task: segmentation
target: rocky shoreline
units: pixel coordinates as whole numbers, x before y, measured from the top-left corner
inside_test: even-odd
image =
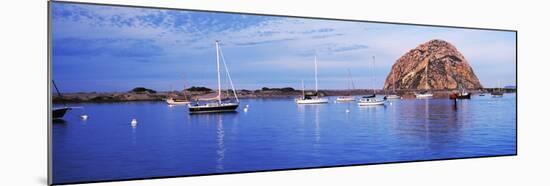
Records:
[[[61,97],[53,95],[52,99],[53,103],[83,103],[87,102],[96,103],[124,102],[141,101],[163,101],[169,97],[184,98],[183,94],[180,92],[167,92],[145,91],[137,92],[131,91],[129,92],[121,92],[99,93],[95,92],[87,93],[66,93]],[[238,90],[237,93],[239,99],[269,99],[294,98],[302,95],[302,91],[291,89],[265,89],[263,90]],[[374,90],[359,89],[350,91],[348,90],[320,90],[319,93],[322,96],[339,96],[352,95],[356,96],[373,94]],[[210,97],[215,97],[217,93],[211,90],[206,91],[187,91],[186,94],[191,97],[191,100]],[[397,94],[401,96],[405,99],[415,99],[414,92],[419,92],[414,90],[398,90]],[[453,91],[447,90],[435,90],[430,92],[434,93],[434,98],[448,98]],[[471,90],[470,92],[475,94],[485,92],[491,92],[493,89],[483,89],[481,90]],[[383,95],[385,94],[383,90],[376,90],[377,95]],[[313,90],[306,90],[306,94],[312,94]],[[507,90],[507,92],[512,92],[512,90]],[[226,90],[223,94],[227,94]]]

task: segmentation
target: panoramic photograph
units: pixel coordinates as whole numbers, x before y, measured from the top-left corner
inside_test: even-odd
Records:
[[[436,26],[233,13],[55,2],[50,2],[49,13],[50,81],[50,169],[53,184],[76,183],[279,170],[502,156],[517,155],[516,31]]]

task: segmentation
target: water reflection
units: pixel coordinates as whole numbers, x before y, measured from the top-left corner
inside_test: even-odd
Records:
[[[225,153],[224,138],[225,135],[224,130],[222,117],[221,115],[217,115],[218,120],[217,125],[217,144],[218,148],[216,152],[218,157],[217,160],[217,165],[216,170],[219,172],[223,171],[224,169],[223,161],[225,157]]]
[[[353,103],[333,103],[322,105],[296,105],[292,100],[270,99],[253,99],[245,101],[251,106],[248,115],[242,112],[189,115],[185,107],[167,108],[165,103],[150,102],[105,104],[86,104],[86,113],[91,116],[86,125],[81,125],[82,120],[74,115],[65,117],[65,121],[54,121],[52,127],[53,150],[57,155],[54,163],[56,182],[71,181],[82,181],[102,179],[165,175],[189,175],[222,172],[243,171],[383,162],[486,155],[510,154],[515,152],[515,98],[505,97],[499,100],[484,98],[458,101],[456,105],[449,99],[418,100],[414,99],[393,100],[384,106],[360,107]],[[129,122],[132,117],[140,118],[137,128],[131,128]],[[350,109],[350,113],[345,113],[346,108]],[[120,173],[122,169],[127,173]]]

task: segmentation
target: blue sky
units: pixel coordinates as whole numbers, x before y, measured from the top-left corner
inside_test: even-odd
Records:
[[[355,22],[218,13],[121,7],[59,3],[52,4],[52,77],[63,92],[98,92],[127,91],[139,85],[157,90],[182,89],[184,82],[188,86],[204,86],[212,88],[216,86],[215,52],[214,41],[221,39],[223,52],[234,83],[237,89],[258,89],[262,87],[293,87],[299,89],[303,78],[307,88],[313,88],[314,71],[313,60],[317,54],[319,73],[319,88],[324,89],[344,89],[347,85],[347,69],[350,69],[357,88],[380,88],[392,65],[399,57],[418,45],[432,39],[442,39],[454,44],[466,58],[484,87],[515,84],[516,34],[511,32],[448,28]],[[373,68],[372,56],[376,56],[376,63]]]

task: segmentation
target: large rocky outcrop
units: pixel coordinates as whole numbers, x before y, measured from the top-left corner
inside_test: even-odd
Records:
[[[390,90],[394,88],[399,89],[432,89],[430,90],[455,89],[461,88],[468,89],[478,89],[482,87],[477,77],[463,55],[451,44],[443,40],[435,39],[422,44],[406,53],[397,60],[393,66],[385,81],[384,88]]]

